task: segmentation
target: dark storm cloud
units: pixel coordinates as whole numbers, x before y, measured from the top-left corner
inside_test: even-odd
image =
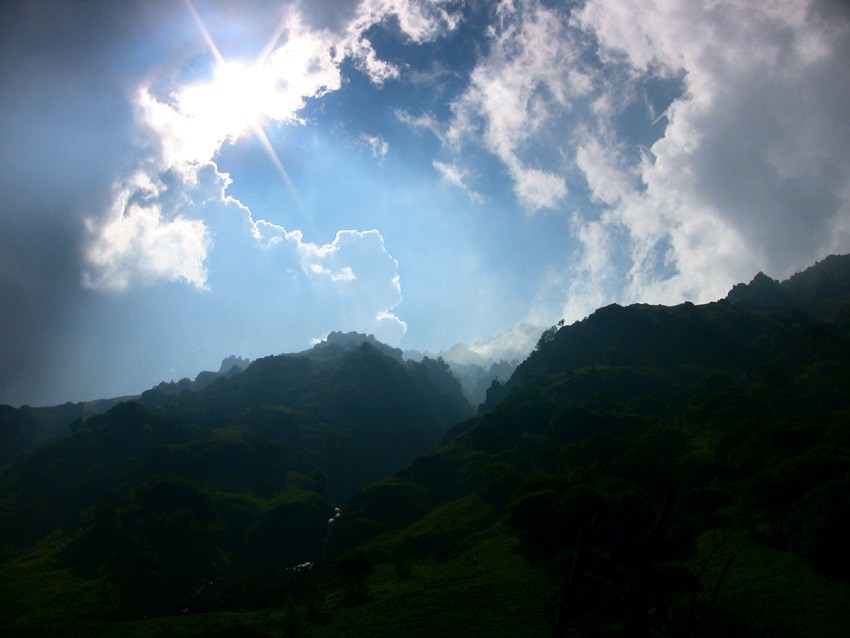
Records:
[[[0,403],[56,401],[59,397],[46,393],[61,375],[63,343],[87,299],[79,290],[82,217],[102,204],[112,180],[131,154],[130,126],[133,112],[124,95],[148,71],[158,47],[178,49],[186,45],[178,39],[167,42],[157,39],[154,20],[173,12],[180,3],[149,3],[63,2],[42,0],[4,4],[0,21],[0,151],[0,359]],[[132,56],[133,52],[148,51],[151,55]]]
[[[42,223],[31,223],[22,216],[10,218],[4,211],[0,241],[0,362],[0,402],[38,401],[40,395],[32,389],[50,386],[62,372],[53,355],[60,346],[62,326],[69,308],[73,307],[78,281],[78,259],[72,244],[68,243],[66,234],[75,232],[73,225],[59,221],[52,223],[52,232],[46,232]]]

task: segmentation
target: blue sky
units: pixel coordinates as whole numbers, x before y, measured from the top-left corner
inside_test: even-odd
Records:
[[[850,68],[850,13],[845,2],[827,0],[754,3],[746,0],[427,1],[423,0],[277,1],[176,0],[109,2],[31,0],[5,3],[0,20],[0,274],[0,403],[39,405],[138,392],[159,382],[214,369],[229,353],[250,358],[305,349],[332,330],[367,332],[401,348],[437,351],[458,343],[480,343],[521,324],[547,325],[580,319],[605,303],[712,301],[760,270],[783,279],[826,255],[850,248]]]

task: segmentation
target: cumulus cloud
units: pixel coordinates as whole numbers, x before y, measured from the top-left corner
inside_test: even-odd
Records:
[[[461,18],[461,12],[449,10],[453,3],[449,0],[362,0],[352,18],[341,32],[341,38],[336,48],[347,57],[377,85],[399,77],[401,69],[397,64],[378,57],[368,36],[369,29],[375,25],[385,23],[391,18],[395,18],[402,35],[413,43],[419,44],[434,40],[457,28]]]
[[[472,187],[463,149],[481,147],[499,159],[511,181],[517,202],[527,211],[560,210],[581,250],[564,261],[566,270],[550,277],[566,294],[565,311],[572,315],[601,300],[674,302],[683,298],[710,300],[759,267],[781,277],[850,242],[850,171],[844,159],[850,140],[846,60],[850,52],[848,19],[830,4],[797,0],[780,5],[730,1],[710,5],[679,0],[656,2],[592,0],[571,12],[535,0],[503,1],[495,7],[485,49],[443,122],[430,113],[395,112],[398,121],[431,131],[453,153],[453,162],[432,161],[443,181],[464,191],[476,203],[483,197]],[[454,3],[413,0],[367,0],[349,4],[329,22],[328,11],[291,10],[285,15],[276,41],[256,64],[222,63],[211,79],[174,87],[167,95],[146,85],[136,94],[137,136],[146,154],[130,175],[117,181],[108,211],[90,217],[84,283],[94,289],[116,289],[159,281],[179,281],[207,289],[208,257],[215,238],[203,217],[187,216],[185,202],[197,197],[198,172],[213,165],[222,146],[248,134],[262,135],[262,125],[297,124],[307,100],[341,89],[341,62],[349,60],[379,86],[405,70],[395,60],[379,58],[370,39],[371,28],[380,23],[413,44],[432,41],[458,28],[462,16]],[[350,231],[341,231],[329,245],[306,243],[301,232],[252,221],[255,238],[266,248],[278,243],[292,250],[299,269],[316,286],[330,285],[334,296],[374,281],[341,259]],[[622,113],[642,101],[657,137],[640,148],[622,129]],[[654,80],[680,83],[679,96],[656,110],[644,87]],[[385,158],[389,146],[381,135],[360,136],[375,158]],[[586,191],[595,207],[567,207],[568,197],[577,187]],[[388,296],[369,315],[387,318],[399,301]],[[364,234],[355,239],[381,257],[386,250]],[[398,273],[386,272],[380,280],[389,282]],[[225,182],[215,197],[227,198]]]
[[[467,88],[452,102],[452,118],[444,124],[428,113],[396,112],[401,122],[431,131],[460,158],[453,164],[433,163],[446,182],[465,188],[464,147],[479,145],[497,157],[511,178],[516,199],[527,211],[560,210],[569,214],[569,227],[581,250],[565,259],[565,271],[551,274],[549,286],[559,288],[567,299],[562,309],[573,318],[602,300],[676,302],[686,298],[705,301],[722,296],[731,285],[762,268],[782,278],[828,253],[848,249],[850,171],[844,157],[850,142],[848,55],[850,48],[850,21],[836,3],[801,0],[777,4],[730,0],[716,3],[591,0],[569,12],[534,0],[505,1],[496,6],[486,49],[471,72]],[[677,96],[656,108],[651,86],[663,82],[678,86]],[[574,189],[586,191],[595,206],[566,205]],[[633,113],[645,111],[643,138],[634,134]]]
[[[290,179],[265,138],[262,126],[298,123],[307,99],[320,97],[341,87],[341,62],[351,58],[377,85],[398,76],[398,67],[378,58],[365,33],[373,26],[394,16],[404,37],[421,44],[457,27],[461,15],[444,8],[451,3],[408,0],[367,0],[350,9],[348,22],[334,28],[312,28],[295,9],[287,12],[272,42],[253,65],[219,59],[212,78],[174,87],[167,95],[160,95],[150,86],[143,86],[136,95],[138,141],[144,152],[131,176],[117,180],[111,204],[106,214],[89,216],[87,223],[90,240],[85,252],[88,267],[84,275],[85,286],[97,289],[124,289],[134,283],[181,280],[200,288],[206,288],[206,261],[210,237],[203,220],[183,218],[179,206],[167,211],[163,199],[191,199],[189,192],[198,185],[198,172],[211,165],[224,143],[234,143],[249,133],[262,138],[285,180]],[[363,136],[375,157],[385,157],[389,146],[380,136]],[[340,282],[348,279],[347,270],[331,273]],[[169,185],[162,183],[165,175],[172,179]],[[213,42],[211,55],[219,56]]]
[[[200,288],[206,288],[206,260],[210,239],[204,220],[184,218],[180,206],[198,195],[198,172],[215,165],[213,161],[224,143],[233,143],[250,132],[264,137],[261,125],[297,122],[306,100],[340,88],[338,61],[333,58],[329,36],[304,29],[296,13],[290,15],[283,30],[283,43],[251,67],[233,61],[218,64],[211,79],[176,87],[166,97],[157,97],[149,85],[136,93],[137,135],[142,151],[134,173],[117,181],[107,214],[87,218],[90,241],[85,251],[88,266],[83,283],[90,288],[123,289],[134,283],[182,280]],[[222,198],[229,183],[224,179],[217,195]]]
[[[159,280],[174,281],[181,280],[200,288],[205,288],[207,274],[205,265],[210,239],[205,225],[199,220],[186,219],[178,215],[171,219],[164,218],[159,197],[163,185],[155,183],[145,174],[137,173],[116,188],[111,208],[106,218],[97,225],[90,219],[87,224],[91,236],[85,254],[89,267],[83,278],[84,286],[97,289],[124,290],[134,283],[151,283]]]
[[[585,4],[575,22],[597,39],[605,64],[627,68],[635,83],[647,78],[681,77],[685,91],[667,108],[664,132],[638,162],[612,153],[617,134],[612,121],[600,119],[594,135],[579,145],[574,158],[592,194],[606,211],[601,221],[578,222],[588,238],[597,236],[600,225],[613,235],[615,227],[625,233],[630,267],[624,298],[669,301],[688,297],[706,301],[722,295],[729,286],[760,268],[784,277],[838,247],[841,222],[847,218],[850,174],[845,158],[850,136],[847,56],[850,51],[850,25],[846,19],[830,19],[819,11],[824,5],[804,1],[781,3],[610,2],[599,0]],[[601,242],[583,240],[591,260],[604,258]]]
[[[39,315],[51,318],[28,343],[60,331],[54,321],[89,327],[96,317],[139,317],[139,324],[162,322],[151,338],[188,353],[189,338],[221,340],[223,324],[246,340],[228,349],[254,357],[269,353],[255,334],[287,334],[289,345],[335,329],[356,329],[392,340],[402,334],[400,269],[390,251],[420,260],[421,249],[386,245],[375,225],[391,224],[392,232],[452,225],[452,232],[425,234],[443,263],[433,272],[424,259],[404,283],[422,285],[405,311],[429,323],[439,302],[440,314],[465,313],[459,324],[529,320],[542,325],[583,316],[606,302],[712,300],[760,269],[781,278],[826,254],[850,250],[850,77],[850,12],[839,0],[745,1],[627,0],[458,2],[454,0],[251,0],[242,7],[197,3],[207,36],[194,29],[188,3],[93,4],[83,20],[79,11],[36,0],[12,9],[2,95],[5,169],[0,205],[6,256],[0,254],[0,283],[7,292],[6,327]],[[378,163],[336,155],[320,167],[348,158],[339,190],[316,184],[306,158],[339,131],[353,135],[381,162],[392,142],[396,161],[363,182],[361,202],[381,180],[415,176],[411,188],[385,189],[364,230],[328,220],[352,218],[328,201]],[[420,193],[437,179],[479,201],[485,195],[493,205],[487,220],[440,205],[439,225]],[[240,178],[264,147],[284,184],[258,184],[268,176],[261,168],[235,186],[221,168],[226,160]],[[424,158],[431,144],[410,144],[397,124],[431,132],[442,146],[438,155]],[[459,273],[457,291],[437,301],[436,282]],[[180,320],[204,325],[172,331],[173,316],[157,315],[162,308],[181,308]],[[388,191],[414,204],[391,219]],[[65,297],[68,275],[79,281],[88,288]],[[494,311],[469,313],[471,296]],[[293,201],[298,211],[274,208],[272,201]],[[22,332],[7,329],[9,344],[25,339]],[[32,357],[18,347],[13,368]],[[514,216],[538,211],[556,213],[523,220]],[[36,228],[50,228],[52,240],[37,239]],[[66,358],[83,366],[82,346]],[[537,300],[529,315],[510,311]],[[308,148],[305,124],[318,133]],[[292,198],[270,196],[288,185]],[[253,197],[252,210],[233,196]],[[83,241],[61,253],[56,244]],[[261,306],[262,316],[241,316]],[[51,272],[63,274],[43,287]]]
[[[473,73],[472,84],[457,105],[450,140],[460,141],[480,129],[489,148],[503,160],[513,179],[518,200],[531,210],[559,207],[570,179],[580,178],[595,207],[576,207],[568,225],[581,250],[566,260],[563,272],[552,272],[543,290],[562,295],[561,312],[571,320],[611,301],[673,303],[686,299],[705,302],[723,296],[731,285],[762,269],[783,278],[827,254],[848,249],[850,170],[844,158],[850,141],[850,72],[845,62],[850,51],[850,20],[832,3],[803,0],[778,4],[729,1],[712,4],[679,1],[655,2],[591,0],[575,11],[567,26],[552,17],[543,28],[535,17],[546,11],[533,2],[501,4],[504,23],[494,34],[493,49]],[[659,131],[649,146],[637,146],[623,126],[622,114],[646,97],[646,84],[654,81],[679,82],[678,95],[657,116],[651,103],[646,104],[648,123]],[[559,141],[567,166],[528,169],[517,150],[533,143],[542,120],[560,117],[572,116],[572,133]],[[522,35],[531,29],[543,43],[531,58],[527,79],[510,73],[510,55],[523,58]],[[518,96],[532,95],[537,82],[551,88],[544,108],[532,108]],[[579,50],[598,57],[597,64],[577,64]],[[560,54],[562,65],[534,64],[534,59],[556,60]],[[553,44],[557,28],[566,29]]]
[[[448,9],[456,4],[451,0],[364,0],[360,5],[358,19],[353,22],[354,28],[362,32],[371,25],[380,23],[390,16],[395,16],[403,33],[414,43],[432,41],[457,27],[462,18],[460,11]],[[362,25],[368,25],[365,29]]]
[[[515,182],[515,192],[519,201],[531,211],[556,208],[567,193],[567,188],[564,178],[558,174],[524,166],[512,162],[509,166]]]
[[[392,312],[403,301],[397,262],[386,249],[382,235],[376,230],[361,231],[351,230],[339,230],[332,242],[322,245],[304,241],[300,231],[289,232],[279,225],[260,220],[254,223],[255,235],[269,251],[284,251],[296,259],[301,271],[309,280],[316,295],[325,299],[319,303],[325,306],[326,313],[322,320],[333,325],[327,326],[328,330],[341,329],[352,329],[372,334],[390,344],[396,345],[407,330],[407,324]]]
[[[163,281],[181,281],[208,291],[208,260],[213,244],[223,238],[211,228],[202,204],[215,201],[249,219],[250,232],[259,250],[287,252],[317,293],[336,299],[336,321],[383,336],[396,343],[407,327],[392,311],[402,299],[397,262],[387,253],[380,231],[340,230],[330,244],[320,245],[305,241],[301,232],[255,218],[249,209],[228,195],[229,177],[219,172],[215,160],[223,145],[251,134],[259,136],[287,181],[286,172],[265,138],[262,126],[301,123],[300,114],[307,101],[341,88],[341,63],[348,58],[377,85],[398,76],[400,70],[390,62],[378,58],[366,34],[372,26],[394,18],[403,36],[415,43],[427,42],[457,27],[460,15],[445,8],[451,3],[404,0],[370,0],[349,7],[346,20],[317,27],[309,19],[328,15],[322,11],[302,17],[298,11],[290,9],[263,55],[253,65],[220,59],[210,79],[174,86],[169,92],[148,85],[140,88],[135,98],[140,159],[130,174],[116,181],[108,210],[87,219],[88,243],[83,253],[87,263],[82,282],[91,289],[116,290]],[[386,157],[389,146],[380,135],[361,137],[376,158]]]

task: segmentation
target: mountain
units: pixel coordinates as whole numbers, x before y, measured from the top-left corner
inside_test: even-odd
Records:
[[[133,397],[118,397],[116,398],[74,403],[69,402],[58,406],[42,407],[23,406],[16,408],[6,405],[0,405],[0,468],[4,468],[11,464],[16,458],[72,434],[72,428],[81,420],[103,412],[123,401]]]
[[[22,406],[18,408],[0,404],[0,468],[6,467],[17,457],[69,436],[78,428],[82,420],[94,415],[100,414],[120,403],[138,399],[138,396],[125,396],[85,402],[67,403],[58,406],[38,407]],[[164,395],[173,394],[192,388],[197,389],[205,386],[221,376],[227,376],[235,374],[249,365],[251,361],[232,355],[223,360],[218,372],[204,371],[198,374],[195,380],[183,379],[177,382],[163,382],[156,387]]]
[[[426,356],[446,361],[455,377],[460,381],[465,395],[473,406],[477,406],[485,401],[487,391],[494,381],[505,382],[520,362],[528,356],[544,329],[530,324],[522,324],[516,327],[503,332],[486,341],[469,345],[465,344],[455,344],[448,349],[435,354],[415,351],[404,351],[405,358],[411,360],[420,360]]]
[[[218,372],[221,374],[235,374],[240,371],[245,369],[252,362],[249,360],[235,355],[231,355],[223,359]]]
[[[731,303],[740,307],[753,310],[766,309],[799,309],[816,318],[827,319],[835,319],[837,314],[846,311],[846,303],[850,295],[850,255],[832,255],[801,272],[780,283],[759,272],[749,284],[739,284],[733,287],[726,299]]]
[[[206,606],[217,597],[240,602],[244,585],[265,602],[259,591],[285,576],[289,568],[321,557],[334,507],[363,485],[391,474],[436,445],[450,426],[473,413],[445,364],[437,361],[405,362],[364,336],[337,337],[304,353],[261,358],[240,370],[202,375],[195,381],[162,384],[105,411],[74,422],[73,435],[17,459],[0,481],[0,555],[5,559],[33,551],[58,533],[64,540],[55,561],[71,565],[84,579],[106,574],[115,603],[122,614],[162,613],[191,596]]]
[[[850,297],[850,256],[832,256],[781,283],[760,273],[748,284],[736,284],[724,300],[702,306],[686,303],[673,307],[637,304],[627,307],[614,304],[598,310],[583,321],[546,332],[532,355],[520,365],[508,384],[496,386],[484,407],[492,407],[505,393],[529,380],[559,375],[553,382],[568,400],[584,403],[591,400],[590,392],[600,401],[608,401],[612,393],[619,397],[638,396],[671,391],[710,371],[721,370],[728,374],[754,375],[771,365],[773,355],[796,365],[804,365],[811,352],[808,347],[823,349],[842,348]],[[818,339],[810,338],[811,332],[825,331]],[[794,343],[801,338],[809,340],[805,343]],[[788,343],[778,342],[787,337]]]
[[[550,576],[547,633],[558,635],[748,635],[843,636],[850,626],[845,600],[850,593],[850,564],[842,548],[850,532],[850,394],[850,327],[848,323],[850,260],[832,257],[781,284],[760,276],[724,300],[700,306],[609,306],[572,325],[552,327],[507,383],[493,386],[481,414],[452,428],[441,447],[388,479],[356,493],[338,531],[350,546],[368,547],[377,558],[407,549],[418,566],[430,560],[460,564],[497,539],[512,538],[528,563],[513,574],[517,582],[534,583],[541,570]],[[511,607],[511,614],[535,622],[527,607]],[[508,553],[499,553],[490,564],[507,559]],[[797,601],[811,601],[804,610]]]
[[[313,358],[323,358],[334,357],[340,354],[360,347],[365,343],[388,357],[397,361],[402,361],[403,353],[400,349],[391,347],[381,342],[371,335],[354,332],[345,333],[337,331],[338,332],[330,332],[324,340],[314,345],[313,348],[300,354]]]
[[[77,423],[76,434],[18,459],[0,480],[0,628],[19,633],[75,628],[92,633],[219,635],[322,635],[845,636],[850,626],[850,563],[843,548],[850,533],[850,286],[850,259],[833,256],[781,283],[760,275],[715,303],[602,307],[583,321],[551,327],[506,382],[493,384],[479,413],[473,416],[444,360],[411,362],[374,344],[367,335],[338,335],[306,352],[259,359],[241,371],[198,383],[167,385]]]

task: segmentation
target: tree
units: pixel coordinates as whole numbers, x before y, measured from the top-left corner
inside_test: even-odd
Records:
[[[337,570],[344,580],[346,585],[345,600],[351,604],[355,604],[365,602],[368,598],[368,591],[366,587],[366,580],[373,570],[371,562],[364,552],[359,551],[352,555],[339,559],[336,564]]]

